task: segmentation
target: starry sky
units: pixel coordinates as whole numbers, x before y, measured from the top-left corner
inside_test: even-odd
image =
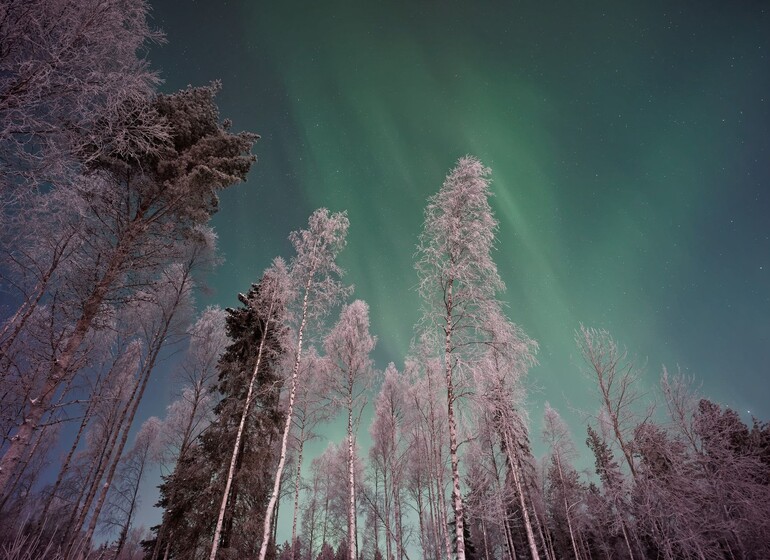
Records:
[[[645,369],[644,386],[653,391],[663,365],[695,375],[704,394],[747,415],[770,419],[770,120],[770,17],[765,2],[694,1],[634,2],[284,2],[152,0],[154,24],[165,31],[168,42],[148,53],[164,80],[164,92],[221,78],[220,109],[238,128],[259,132],[258,161],[247,182],[224,193],[214,222],[226,261],[209,281],[214,292],[200,302],[232,305],[276,255],[291,256],[287,233],[305,226],[308,215],[319,206],[348,211],[351,225],[342,263],[359,296],[371,305],[372,330],[379,338],[375,358],[380,368],[393,360],[401,368],[419,312],[413,259],[425,202],[461,155],[474,154],[493,170],[493,207],[500,223],[496,259],[507,290],[508,315],[540,343],[539,364],[530,371],[530,412],[537,441],[543,400],[547,400],[570,421],[577,442],[585,439],[578,409],[591,412],[598,406],[591,383],[581,375],[573,338],[580,323],[610,330]],[[148,412],[160,414],[165,403],[148,403]]]

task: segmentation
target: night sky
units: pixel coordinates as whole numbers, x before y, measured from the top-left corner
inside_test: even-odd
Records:
[[[276,255],[291,256],[287,233],[304,226],[308,215],[319,206],[348,211],[352,227],[342,261],[357,296],[370,304],[378,367],[392,360],[401,369],[419,312],[413,259],[425,203],[460,156],[472,153],[493,170],[493,206],[500,223],[496,261],[506,285],[509,316],[540,344],[539,365],[530,371],[530,414],[537,441],[543,400],[549,400],[571,423],[578,443],[586,437],[577,409],[592,413],[598,406],[591,383],[580,374],[573,336],[580,323],[609,330],[645,368],[644,385],[653,391],[663,366],[695,375],[704,394],[743,413],[770,419],[770,140],[770,18],[763,2],[280,2],[192,2],[152,0],[154,24],[164,30],[169,43],[151,50],[150,58],[165,80],[164,92],[221,78],[220,111],[239,128],[259,132],[258,159],[247,183],[224,192],[215,222],[226,261],[211,279],[213,294],[200,302],[232,305]],[[167,401],[147,402],[146,413],[161,414]]]

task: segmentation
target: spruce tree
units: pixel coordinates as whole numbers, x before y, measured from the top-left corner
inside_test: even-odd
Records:
[[[250,410],[246,418],[219,542],[219,551],[242,558],[257,553],[262,535],[261,529],[272,483],[271,475],[277,460],[277,445],[284,416],[278,400],[282,384],[278,369],[278,361],[284,353],[283,306],[273,306],[271,317],[267,318],[256,304],[266,283],[264,276],[261,282],[252,286],[247,295],[239,294],[240,307],[227,310],[226,329],[232,343],[226,350],[218,364],[219,376],[216,389],[221,398],[214,411],[214,421],[198,439],[191,450],[161,486],[160,506],[164,508],[169,538],[167,543],[160,543],[160,549],[169,549],[169,558],[192,558],[209,548],[213,537],[231,458],[257,357],[259,345],[263,345],[262,361],[255,378]],[[265,331],[268,318],[272,327]]]

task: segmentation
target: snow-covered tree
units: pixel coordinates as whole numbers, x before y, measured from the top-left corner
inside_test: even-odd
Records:
[[[276,259],[273,264],[264,274],[257,289],[253,293],[253,297],[249,299],[249,304],[260,322],[261,336],[256,352],[256,358],[243,405],[222,497],[210,558],[215,559],[220,540],[227,505],[239,455],[244,430],[252,403],[257,380],[264,362],[276,360],[284,351],[286,344],[286,327],[282,323],[286,305],[290,297],[290,285],[285,264],[282,259]]]
[[[76,2],[65,0],[3,0],[0,4],[0,152],[0,191],[3,203],[23,194],[22,190],[60,180],[66,171],[79,163],[88,163],[103,155],[138,157],[170,138],[167,125],[148,102],[159,80],[144,58],[147,47],[163,38],[148,22],[149,4],[144,0],[80,0]]]
[[[403,423],[407,401],[407,386],[392,361],[385,369],[382,385],[375,401],[374,416],[370,430],[372,445],[369,453],[370,461],[375,469],[383,475],[383,510],[375,512],[378,521],[382,521],[385,531],[386,558],[390,559],[394,557],[399,560],[403,559],[404,547],[403,524],[403,509],[402,505],[404,492],[405,462],[408,450],[403,437]],[[395,556],[391,549],[395,546]]]
[[[577,476],[572,463],[577,456],[577,451],[571,438],[568,427],[556,410],[546,402],[545,407],[543,425],[543,440],[549,447],[553,473],[550,477],[553,497],[561,500],[558,519],[563,515],[568,529],[571,547],[575,560],[581,560],[578,543],[577,529],[574,520],[576,508],[580,505],[580,497],[576,490],[575,480]]]
[[[259,560],[265,560],[271,533],[273,516],[275,511],[287,457],[289,434],[292,426],[295,401],[300,380],[299,375],[307,328],[316,326],[350,291],[340,280],[342,271],[336,262],[336,258],[345,245],[349,221],[345,213],[330,214],[326,208],[317,210],[310,216],[307,229],[294,232],[289,236],[296,253],[289,266],[289,276],[293,281],[294,305],[290,306],[295,340],[293,347],[294,362],[288,382],[289,390],[286,415],[278,464],[275,471],[273,489],[265,516]]]
[[[343,406],[347,414],[347,463],[348,477],[347,481],[348,497],[348,546],[349,560],[355,560],[357,550],[355,452],[355,438],[361,411],[365,403],[366,394],[371,385],[374,371],[370,354],[377,340],[369,333],[369,320],[368,305],[359,299],[342,308],[339,320],[323,341],[326,354],[326,379],[336,400]]]
[[[78,258],[70,263],[71,276],[63,283],[71,297],[63,311],[65,319],[55,337],[56,348],[20,415],[10,442],[0,459],[0,494],[5,493],[13,472],[27,451],[45,415],[82,365],[78,360],[90,336],[115,314],[117,308],[176,260],[183,260],[191,245],[205,245],[201,227],[216,210],[218,191],[244,179],[254,159],[250,152],[256,137],[249,133],[231,134],[219,121],[214,98],[218,85],[201,88],[191,88],[175,94],[158,96],[152,103],[154,110],[168,123],[173,140],[158,153],[147,153],[140,159],[125,159],[119,155],[99,158],[89,175],[67,187],[83,220],[90,224],[87,243],[81,243]],[[17,313],[8,320],[13,323],[26,315]]]
[[[130,451],[121,459],[116,476],[117,482],[112,487],[105,507],[106,511],[105,519],[100,523],[109,532],[117,529],[118,533],[115,545],[114,556],[119,557],[127,541],[139,503],[139,488],[147,469],[160,459],[160,451],[159,440],[162,428],[162,421],[156,417],[151,417],[142,424],[136,436],[134,444]]]
[[[416,269],[419,277],[419,292],[423,299],[423,318],[420,326],[428,342],[442,358],[446,386],[447,420],[452,481],[452,497],[458,560],[465,560],[464,537],[464,518],[458,445],[459,439],[457,411],[460,399],[472,391],[472,372],[494,337],[494,332],[489,329],[490,319],[499,315],[500,303],[496,296],[504,287],[492,257],[497,225],[490,206],[489,170],[476,158],[467,156],[460,159],[445,180],[439,192],[430,198],[425,213],[424,228],[418,248]]]

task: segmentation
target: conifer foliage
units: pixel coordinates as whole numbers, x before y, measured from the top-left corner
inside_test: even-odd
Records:
[[[229,486],[218,542],[222,557],[255,555],[260,548],[262,524],[272,483],[270,475],[277,461],[278,443],[284,416],[279,400],[282,384],[279,363],[285,351],[285,306],[275,295],[276,283],[282,281],[273,268],[264,275],[262,281],[240,296],[241,307],[227,309],[226,328],[231,343],[219,361],[217,390],[220,400],[214,410],[214,419],[161,487],[161,505],[165,510],[164,528],[165,540],[158,548],[168,552],[168,558],[196,558],[209,551],[216,529],[225,488]],[[260,368],[256,367],[260,346],[262,350]]]

